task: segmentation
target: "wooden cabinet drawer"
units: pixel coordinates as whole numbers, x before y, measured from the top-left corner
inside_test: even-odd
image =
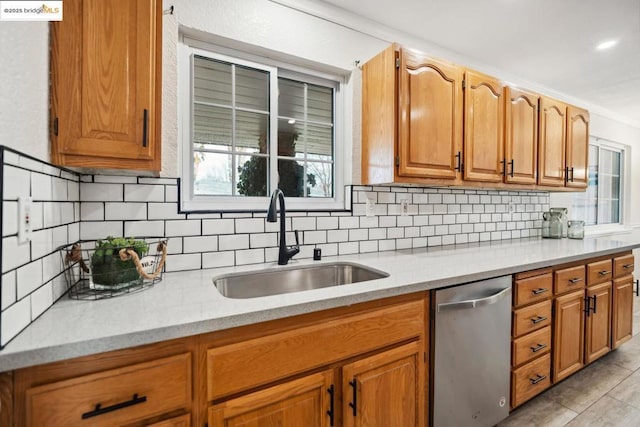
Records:
[[[207,350],[207,399],[212,400],[234,393],[253,388],[297,374],[389,345],[420,336],[424,333],[424,301],[418,300],[339,318],[233,344]]]
[[[169,419],[162,421],[146,426],[147,427],[191,427],[191,419],[190,414],[186,414],[181,416]]]
[[[567,292],[584,288],[586,281],[586,272],[584,264],[579,266],[577,266],[555,271],[554,290],[554,294],[561,294]]]
[[[551,365],[551,355],[547,354],[517,369],[512,372],[511,397],[512,408],[518,406],[543,391],[551,385],[550,375]]]
[[[629,274],[633,273],[634,269],[634,257],[631,253],[623,256],[617,257],[613,259],[613,269],[615,278],[619,278]]]
[[[533,331],[544,327],[550,325],[551,321],[551,301],[547,300],[533,305],[514,310],[513,315],[513,337],[516,338]]]
[[[605,282],[611,280],[613,276],[612,269],[612,259],[606,259],[608,260],[599,261],[587,264],[587,286]]]
[[[191,355],[187,353],[92,374],[31,388],[26,391],[26,426],[88,426],[92,427],[120,425],[137,421],[189,406],[191,401]]]
[[[516,339],[512,343],[512,366],[517,367],[541,355],[549,352],[551,348],[551,327],[548,326],[528,334]]]
[[[551,273],[545,274],[517,280],[515,281],[514,294],[514,306],[520,306],[550,298],[552,295],[552,277]]]

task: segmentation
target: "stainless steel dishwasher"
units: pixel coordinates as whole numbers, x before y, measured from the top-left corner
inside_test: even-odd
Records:
[[[433,374],[433,427],[493,426],[509,415],[510,372],[511,294],[511,275],[443,289],[435,292],[434,320],[435,324]]]

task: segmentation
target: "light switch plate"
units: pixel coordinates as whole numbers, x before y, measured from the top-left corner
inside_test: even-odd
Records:
[[[19,244],[25,243],[31,240],[32,236],[32,209],[33,199],[30,197],[18,197],[18,240]]]

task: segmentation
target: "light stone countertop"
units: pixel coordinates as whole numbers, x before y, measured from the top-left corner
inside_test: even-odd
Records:
[[[359,263],[389,273],[389,277],[361,283],[251,299],[231,299],[221,296],[211,281],[214,277],[225,274],[279,268],[275,263],[184,272],[167,273],[161,282],[141,292],[98,301],[78,301],[64,297],[0,351],[0,372],[61,360],[240,326],[403,294],[455,285],[602,255],[607,255],[640,247],[640,228],[631,232],[588,238],[582,240],[530,238],[461,245],[332,257],[324,257],[322,261],[291,260],[288,267],[340,261]]]

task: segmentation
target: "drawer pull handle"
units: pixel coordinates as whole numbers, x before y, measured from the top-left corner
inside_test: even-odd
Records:
[[[591,309],[594,314],[597,312],[597,295],[594,295],[591,297],[593,301],[593,307]]]
[[[542,381],[548,377],[544,375],[537,374],[536,377],[537,378],[530,378],[530,381],[532,385],[534,385]]]
[[[547,320],[547,317],[539,316],[536,317],[531,319],[532,323],[535,324],[539,323],[543,321]]]
[[[357,384],[355,379],[351,380],[353,381],[349,381],[349,384],[352,388],[352,402],[349,402],[349,405],[352,409],[352,415],[355,417],[357,414]]]
[[[532,292],[534,295],[538,295],[540,294],[548,291],[548,289],[544,288],[540,288],[532,290]]]
[[[143,128],[142,143],[143,147],[147,148],[148,142],[148,131],[149,113],[148,109],[144,109],[143,112]]]
[[[624,269],[628,269],[633,267],[635,265],[633,264],[624,264],[623,267]]]
[[[599,271],[599,275],[604,276],[608,275],[612,272],[608,270],[601,270],[603,271]]]
[[[334,427],[334,416],[335,412],[334,401],[334,385],[332,384],[327,390],[330,396],[330,408],[327,412],[328,417],[329,415],[330,423],[330,427]]]
[[[537,344],[537,346],[533,347],[531,347],[531,351],[534,353],[535,353],[547,347],[547,345],[545,344]]]
[[[568,280],[569,283],[572,284],[578,283],[582,281],[583,279],[579,277],[575,278],[573,278]]]
[[[96,404],[94,410],[89,412],[83,413],[81,417],[82,419],[86,419],[90,418],[121,409],[135,405],[143,403],[147,401],[147,396],[139,396],[136,392],[133,396],[131,400],[119,403],[109,406],[103,408],[100,403]]]

